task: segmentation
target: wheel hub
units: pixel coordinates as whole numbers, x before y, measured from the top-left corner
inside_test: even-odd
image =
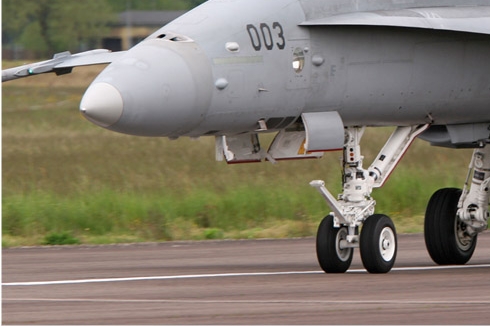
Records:
[[[342,228],[341,228],[337,234],[336,243],[336,252],[339,259],[343,261],[347,261],[350,257],[352,249],[353,248],[343,247],[341,244],[342,240],[346,240],[348,233],[347,229],[344,227]]]
[[[395,246],[395,234],[394,234],[392,229],[388,227],[386,227],[382,230],[381,234],[380,239],[379,245],[380,243],[380,252],[382,257],[385,261],[389,261],[394,257],[396,249]]]
[[[461,250],[466,251],[470,249],[471,247],[473,239],[473,237],[469,235],[466,231],[467,225],[458,218],[460,217],[456,217],[455,228],[456,241],[457,245]]]
[[[382,244],[382,248],[383,250],[387,250],[390,246],[390,241],[388,239],[384,239]]]

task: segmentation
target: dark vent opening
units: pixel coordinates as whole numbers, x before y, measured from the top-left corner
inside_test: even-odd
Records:
[[[285,128],[291,124],[295,121],[296,117],[292,116],[288,116],[290,117],[277,117],[269,118],[266,123],[268,129],[281,129]]]
[[[293,123],[296,118],[297,117],[292,116],[291,117],[287,117],[279,124],[280,125],[276,127],[279,129],[281,129],[286,127],[292,123]]]
[[[280,117],[282,118],[271,118],[267,120],[266,124],[268,129],[278,129],[276,128],[280,125],[284,118]]]

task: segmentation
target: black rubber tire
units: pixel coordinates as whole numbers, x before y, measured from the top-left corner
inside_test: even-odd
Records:
[[[336,228],[334,227],[333,216],[328,215],[321,222],[318,229],[316,241],[316,249],[318,261],[322,269],[327,273],[343,273],[347,271],[351,264],[353,255],[353,248],[339,249],[339,241],[345,238],[348,232],[346,227]]]
[[[364,266],[369,273],[386,273],[390,271],[395,263],[397,252],[397,239],[395,226],[392,221],[388,216],[380,214],[375,214],[368,217],[364,223],[361,231],[360,242],[360,252],[362,261]]]
[[[457,230],[461,230],[466,226],[462,223],[458,223],[457,218],[457,206],[462,193],[462,189],[450,188],[444,188],[435,192],[432,196],[428,204],[426,211],[424,225],[424,234],[426,247],[433,261],[440,265],[448,265],[452,264],[461,265],[469,261],[473,254],[477,243],[477,236],[463,238],[459,238]]]

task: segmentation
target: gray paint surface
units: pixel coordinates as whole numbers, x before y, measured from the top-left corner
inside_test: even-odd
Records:
[[[271,125],[265,132],[273,132],[288,126],[277,122],[281,120],[291,123],[303,113],[338,111],[344,126],[362,125],[373,126],[431,124],[438,126],[469,124],[470,129],[477,124],[490,124],[490,1],[478,0],[463,1],[449,0],[375,0],[371,1],[343,0],[210,0],[171,22],[125,53],[89,53],[79,58],[65,57],[16,70],[3,71],[3,80],[47,72],[67,73],[73,66],[112,62],[95,81],[112,84],[120,92],[124,103],[119,121],[100,121],[99,125],[118,132],[138,135],[176,138],[181,136],[230,135],[256,132],[259,119]],[[462,128],[458,128],[460,134],[445,133],[454,146],[471,146],[478,141]],[[430,129],[426,138],[437,145],[439,137],[431,137]],[[97,123],[96,119],[87,115],[90,121]]]

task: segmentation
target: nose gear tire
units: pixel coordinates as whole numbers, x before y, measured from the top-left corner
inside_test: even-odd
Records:
[[[316,248],[318,261],[322,269],[327,273],[345,273],[351,264],[353,255],[353,248],[342,248],[340,242],[347,239],[348,232],[346,227],[334,228],[333,215],[328,215],[321,222],[318,229],[316,241]]]
[[[360,251],[362,262],[367,271],[371,273],[386,273],[390,271],[395,263],[397,252],[397,241],[396,230],[392,221],[388,216],[380,214],[375,214],[368,217],[364,223],[361,231],[360,242]]]

